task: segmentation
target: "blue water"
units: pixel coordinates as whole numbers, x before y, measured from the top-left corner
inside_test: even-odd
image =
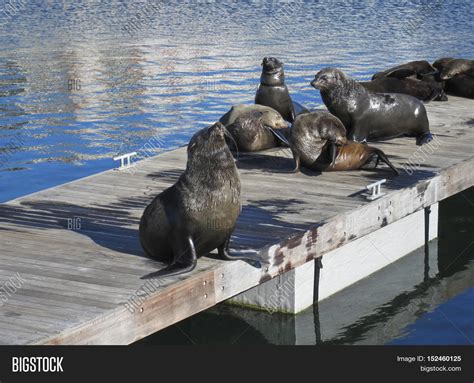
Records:
[[[0,9],[0,202],[114,167],[113,155],[141,149],[150,137],[158,134],[163,143],[156,153],[186,144],[193,132],[213,122],[233,104],[252,102],[259,77],[261,57],[273,55],[285,61],[288,85],[295,100],[309,107],[321,105],[320,94],[308,85],[317,70],[327,65],[336,66],[361,79],[368,78],[374,71],[412,59],[435,59],[442,56],[474,57],[473,8],[470,1],[405,1],[395,5],[389,1],[330,1],[290,3],[250,1],[158,2],[153,8],[145,2],[121,1],[47,1],[3,0]],[[139,29],[130,33],[125,30],[139,14],[142,20]],[[11,149],[17,135],[21,136],[21,144]],[[6,7],[10,1],[15,7]]]
[[[474,288],[470,288],[469,290],[453,298],[449,301],[439,306],[433,311],[425,314],[414,323],[405,329],[406,334],[390,343],[396,345],[444,345],[461,344],[470,345],[474,344]]]
[[[373,0],[359,1],[310,1],[288,3],[260,1],[213,1],[163,2],[129,1],[3,0],[0,4],[0,202],[103,171],[116,166],[112,159],[114,155],[135,151],[144,156],[143,147],[151,137],[159,137],[162,146],[156,148],[155,153],[185,145],[195,131],[214,122],[235,103],[252,103],[260,74],[260,64],[263,57],[273,55],[285,62],[288,87],[295,100],[310,108],[322,105],[319,93],[308,85],[315,73],[324,66],[336,66],[360,80],[369,78],[374,72],[402,62],[418,59],[434,60],[444,56],[474,57],[474,41],[472,37],[474,13],[471,1],[407,1],[397,2]],[[139,18],[137,30],[131,30],[131,22]]]

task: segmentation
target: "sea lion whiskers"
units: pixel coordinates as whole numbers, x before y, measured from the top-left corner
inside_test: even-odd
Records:
[[[232,135],[225,126],[224,131],[224,135],[228,138],[233,142],[236,153],[237,160],[238,159],[240,158],[238,146],[236,141]]]

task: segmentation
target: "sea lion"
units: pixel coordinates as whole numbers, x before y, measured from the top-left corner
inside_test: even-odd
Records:
[[[455,70],[461,67],[460,59],[448,58],[443,58],[436,60],[432,65],[437,68],[439,72],[438,74],[429,78],[430,81],[438,83],[444,90],[447,94],[455,96],[474,99],[474,76],[472,75],[472,71],[467,71],[463,73],[454,75],[455,76],[450,77],[454,72],[449,70]],[[445,80],[441,80],[441,74],[451,78]]]
[[[229,241],[241,210],[240,199],[241,187],[239,174],[232,155],[224,140],[225,128],[220,122],[198,132],[190,140],[187,148],[188,158],[186,169],[175,184],[158,195],[145,210],[140,222],[139,235],[143,249],[148,256],[169,264],[166,268],[142,277],[144,279],[175,275],[192,271],[195,267],[199,256],[204,255],[217,248],[220,257],[224,259],[250,259],[241,257],[234,257],[229,254]]]
[[[319,111],[307,114],[297,117],[290,132],[290,146],[293,153],[296,165],[294,172],[299,170],[300,164],[307,168],[320,171],[334,171],[368,169],[375,169],[378,165],[380,161],[384,162],[398,175],[398,171],[390,162],[387,157],[381,150],[362,144],[352,141],[348,141],[345,136],[346,130],[341,121],[336,117],[326,112]]]
[[[360,84],[370,91],[376,93],[396,93],[407,94],[426,102],[433,101],[446,101],[448,99],[441,86],[435,82],[427,82],[410,78],[401,79],[392,77],[383,77],[367,82],[360,82]]]
[[[285,76],[282,62],[275,58],[271,57],[264,57],[262,64],[262,72],[260,80],[260,84],[257,90],[254,103],[270,107],[278,111],[286,121],[293,123],[294,119],[299,114],[310,112],[306,108],[299,104],[292,101],[287,87],[285,83]]]
[[[227,130],[233,138],[227,142],[232,149],[236,144],[239,151],[249,152],[263,150],[276,147],[282,144],[282,137],[285,137],[283,142],[287,142],[286,137],[288,124],[278,112],[272,108],[260,105],[235,105],[226,114],[221,117],[220,122],[224,124]]]
[[[445,57],[437,60],[431,65],[435,68],[436,68],[439,73],[443,70],[444,66],[450,61],[454,60],[454,58],[450,57]]]
[[[470,75],[459,74],[450,79],[446,81],[445,88],[446,88],[446,92],[450,95],[467,98],[474,99],[474,77],[468,76]]]
[[[322,152],[316,161],[311,166],[312,169],[323,171],[335,171],[358,170],[360,169],[369,170],[376,169],[380,162],[387,164],[396,175],[400,174],[399,172],[389,160],[386,155],[382,150],[363,144],[352,141],[348,141],[345,145],[332,147],[328,144],[323,148]],[[335,147],[336,153],[335,161],[333,158],[334,154],[332,153]]]
[[[453,59],[451,60],[446,60],[439,63],[442,68],[439,78],[443,81],[449,80],[455,76],[461,74],[468,75],[474,77],[474,60],[460,59]]]
[[[424,76],[432,74],[437,72],[436,68],[431,65],[428,61],[423,60],[419,61],[414,61],[403,64],[396,66],[384,71],[373,74],[372,80],[388,77],[392,77],[400,79],[409,78],[417,78],[419,79]]]
[[[311,167],[314,162],[318,159],[324,147],[328,145],[333,146],[345,144],[347,141],[345,128],[341,121],[336,117],[329,113],[324,111],[317,111],[297,116],[297,117],[290,131],[289,140],[290,146],[295,163],[295,168],[292,172],[298,172],[302,163],[305,167]],[[333,149],[334,159],[336,153]]]
[[[310,83],[313,87],[320,90],[322,98],[329,111],[341,120],[348,132],[348,138],[354,141],[377,140],[384,140],[404,136],[415,136],[417,145],[422,145],[432,140],[426,109],[421,101],[409,95],[392,93],[380,94],[371,92],[338,69],[332,68],[325,68],[316,74],[315,79]]]

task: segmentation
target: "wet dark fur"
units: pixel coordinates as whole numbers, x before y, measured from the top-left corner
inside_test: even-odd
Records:
[[[298,116],[295,121],[290,131],[290,135],[289,139],[290,145],[295,161],[295,172],[299,171],[300,165],[311,168],[312,165],[318,158],[326,144],[337,145],[341,145],[346,143],[346,129],[340,120],[329,113],[322,111],[318,111]]]
[[[450,95],[467,98],[474,99],[474,72],[464,65],[460,65],[472,60],[466,60],[450,58],[441,58],[434,62],[433,64],[439,71],[438,75],[429,77],[428,81],[435,82],[444,88],[445,92]],[[440,79],[442,75],[445,80]]]
[[[288,124],[277,111],[271,108],[260,105],[238,105],[232,107],[231,110],[221,117],[220,121],[225,125],[232,139],[227,140],[229,147],[234,150],[246,152],[258,151],[276,147],[283,144],[278,135],[279,131],[285,138]]]
[[[228,243],[240,212],[240,194],[241,190],[240,177],[232,155],[224,139],[225,128],[220,122],[195,134],[188,145],[188,158],[186,170],[175,184],[158,195],[145,210],[140,222],[139,233],[142,246],[148,256],[169,264],[167,268],[143,277],[149,278],[179,274],[193,270],[199,256],[204,255],[217,248],[222,258],[228,259]]]
[[[292,101],[287,87],[285,83],[285,77],[283,65],[278,59],[271,57],[270,58],[264,57],[262,64],[262,72],[259,86],[255,98],[255,103],[258,104],[270,107],[278,111],[286,121],[293,122],[297,114],[307,113],[309,111],[302,106]]]
[[[370,91],[376,93],[396,93],[407,94],[417,98],[418,99],[426,102],[433,101],[447,101],[447,97],[442,88],[439,84],[432,82],[427,82],[415,79],[408,78],[402,79],[390,77],[383,77],[367,82],[360,82],[360,84]]]
[[[276,147],[280,145],[280,142],[272,132],[271,128],[265,126],[262,120],[262,114],[259,112],[251,112],[246,115],[238,117],[235,122],[228,126],[227,129],[232,136],[236,144],[239,151],[250,152],[263,150]],[[228,140],[228,144],[232,147],[233,142]]]
[[[413,136],[417,138],[417,144],[420,145],[431,141],[432,137],[429,130],[429,123],[425,107],[421,101],[409,95],[392,93],[380,94],[371,92],[339,70],[332,68],[325,68],[317,74],[311,84],[315,88],[320,90],[322,98],[329,111],[340,119],[348,131],[348,138],[353,141],[376,140],[384,140],[404,136]]]
[[[432,74],[436,72],[436,68],[433,67],[429,62],[424,60],[414,61],[402,64],[381,72],[379,72],[373,75],[372,80],[383,78],[396,78],[400,79],[409,78],[420,79],[424,76]]]

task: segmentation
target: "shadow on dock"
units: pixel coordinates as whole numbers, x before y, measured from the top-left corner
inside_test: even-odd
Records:
[[[19,205],[0,205],[0,231],[5,230],[23,232],[28,236],[29,229],[38,230],[43,230],[47,233],[51,229],[65,230],[87,236],[96,243],[101,246],[117,252],[136,255],[141,257],[145,256],[140,245],[137,233],[139,219],[132,215],[130,210],[144,207],[149,197],[134,197],[104,206],[82,206],[69,203],[43,200],[33,201],[24,201]]]

